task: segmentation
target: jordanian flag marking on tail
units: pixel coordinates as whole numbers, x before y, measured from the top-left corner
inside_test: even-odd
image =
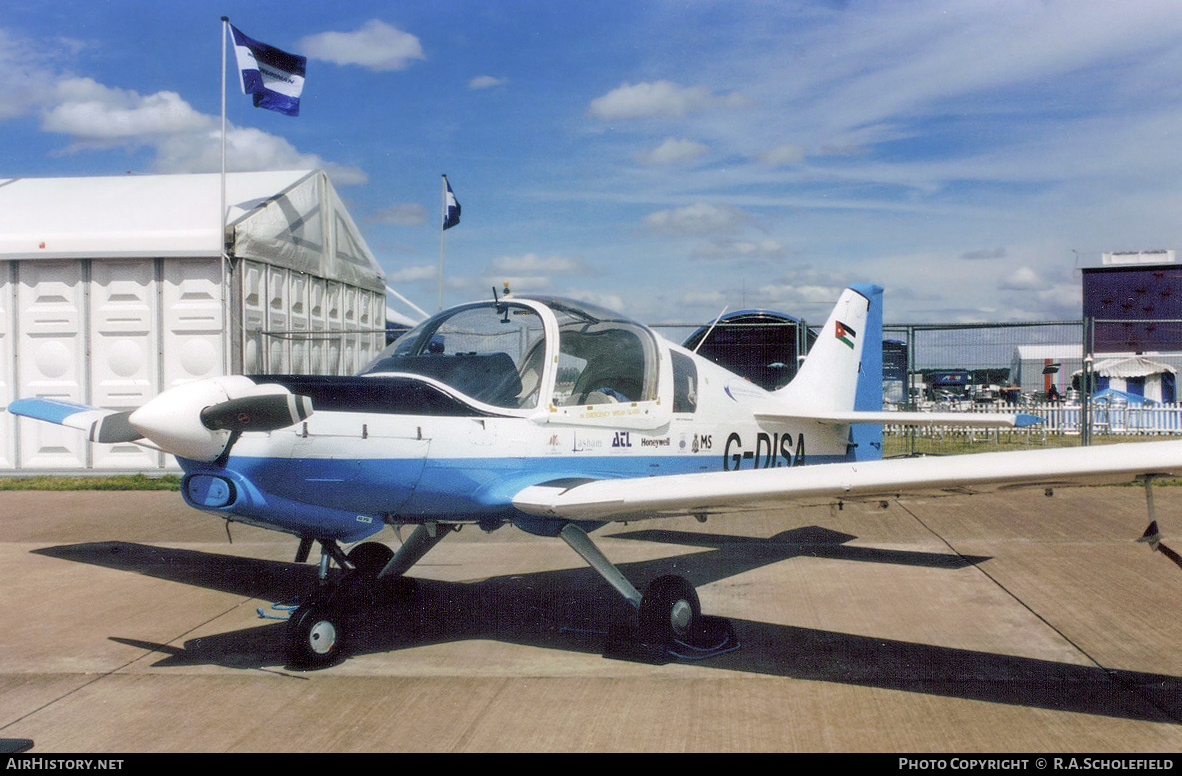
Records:
[[[856,331],[839,321],[835,321],[835,335],[839,340],[852,349],[854,348],[854,338],[856,338]]]

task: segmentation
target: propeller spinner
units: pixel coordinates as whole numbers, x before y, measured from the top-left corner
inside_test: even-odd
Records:
[[[271,431],[287,427],[308,417],[314,411],[310,397],[290,393],[285,387],[273,384],[257,384],[243,376],[230,376],[184,384],[159,395],[126,417],[127,433],[135,433],[167,452],[191,460],[213,461],[223,454],[235,434],[250,431]],[[122,422],[111,415],[109,436],[118,435]]]

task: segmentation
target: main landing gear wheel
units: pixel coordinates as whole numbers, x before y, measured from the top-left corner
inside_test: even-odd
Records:
[[[638,612],[641,639],[652,645],[668,645],[674,641],[689,643],[694,640],[701,616],[700,602],[694,588],[684,577],[669,575],[657,578],[650,584],[643,597]]]
[[[295,611],[286,625],[285,640],[285,652],[288,660],[293,667],[304,669],[317,669],[331,665],[340,659],[345,652],[347,641],[347,626],[339,611],[321,602],[314,601],[302,605]]]

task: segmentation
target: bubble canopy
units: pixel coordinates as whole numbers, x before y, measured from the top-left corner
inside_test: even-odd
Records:
[[[555,297],[529,296],[466,304],[442,312],[417,325],[381,352],[362,375],[410,375],[441,383],[476,404],[496,408],[504,414],[528,414],[539,408],[649,401],[656,398],[659,360],[656,339],[648,328],[600,306]]]

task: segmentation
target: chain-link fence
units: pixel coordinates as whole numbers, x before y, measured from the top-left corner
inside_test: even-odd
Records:
[[[883,362],[884,366],[883,396],[885,408],[946,412],[1019,412],[1056,420],[1016,429],[925,427],[888,427],[884,429],[884,455],[947,454],[1037,446],[1079,444],[1078,420],[1062,410],[1077,405],[1080,394],[1072,379],[1083,364],[1083,324],[1079,321],[997,323],[993,324],[893,324],[884,326]]]

